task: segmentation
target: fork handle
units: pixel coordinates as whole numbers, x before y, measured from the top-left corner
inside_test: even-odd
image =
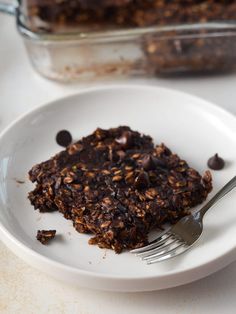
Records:
[[[202,207],[199,213],[202,218],[208,210],[209,209],[222,198],[227,194],[234,188],[236,187],[236,176],[234,176],[228,183],[221,188],[221,190],[216,193],[214,197],[212,197],[208,203]]]

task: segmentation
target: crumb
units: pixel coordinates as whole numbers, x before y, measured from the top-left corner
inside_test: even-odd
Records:
[[[107,250],[105,248],[104,254],[102,258],[102,259],[106,259],[107,255]]]
[[[56,232],[56,230],[38,230],[37,233],[37,237],[36,235],[37,240],[41,242],[44,245],[48,244],[49,241],[55,238]]]
[[[20,180],[15,178],[13,179],[17,182],[16,183],[20,184],[24,184],[26,182],[24,180]]]

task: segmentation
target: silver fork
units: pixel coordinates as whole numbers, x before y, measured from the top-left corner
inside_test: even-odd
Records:
[[[167,259],[172,258],[184,252],[193,246],[195,242],[199,239],[203,231],[203,218],[206,212],[223,197],[236,187],[236,175],[204,206],[197,212],[193,214],[184,217],[178,221],[175,225],[168,229],[164,231],[154,240],[148,244],[149,245],[130,251],[134,254],[147,262],[147,264],[153,264]]]

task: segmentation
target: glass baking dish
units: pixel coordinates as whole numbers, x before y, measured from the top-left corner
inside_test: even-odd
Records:
[[[236,24],[233,19],[227,20],[174,25],[116,28],[106,27],[106,30],[88,28],[73,29],[75,28],[60,29],[60,31],[53,31],[42,26],[36,29],[30,25],[21,10],[21,5],[15,5],[14,10],[3,4],[0,9],[16,14],[17,28],[23,39],[31,62],[35,69],[43,76],[55,80],[65,82],[79,80],[84,81],[110,78],[140,76],[173,75],[181,73],[203,73],[229,71],[235,70],[236,64]]]

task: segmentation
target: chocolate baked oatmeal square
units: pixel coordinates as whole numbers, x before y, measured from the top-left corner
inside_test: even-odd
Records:
[[[95,132],[73,144],[47,161],[34,166],[29,173],[30,180],[36,184],[35,189],[29,193],[29,198],[34,208],[42,212],[48,212],[57,210],[63,214],[65,218],[71,219],[76,230],[81,233],[88,233],[94,236],[89,240],[89,244],[96,244],[101,248],[110,248],[119,253],[124,249],[131,249],[143,246],[148,242],[148,235],[151,230],[159,228],[165,223],[175,223],[182,217],[188,214],[191,208],[203,202],[212,188],[212,180],[210,172],[206,171],[202,176],[177,155],[173,153],[163,143],[154,147],[152,138],[132,130],[126,126],[105,130],[98,128]]]

